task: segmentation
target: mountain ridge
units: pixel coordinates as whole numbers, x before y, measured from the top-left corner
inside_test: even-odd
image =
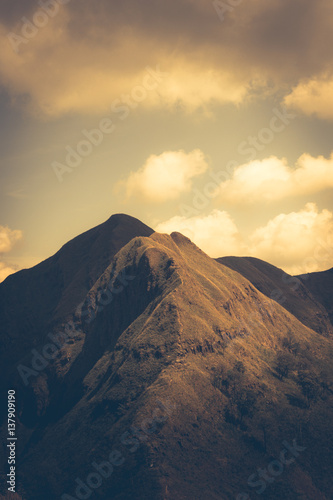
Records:
[[[135,236],[148,236],[155,231],[133,217],[122,214],[115,214],[103,223],[79,235],[68,242],[55,254],[31,269],[19,271],[0,284],[0,315],[2,319],[0,326],[0,338],[2,342],[2,350],[6,351],[13,339],[20,337],[22,343],[22,332],[29,331],[37,341],[56,323],[66,318],[82,300],[118,251]],[[23,345],[23,350],[28,347]]]
[[[223,257],[216,260],[220,263],[225,265],[238,272],[249,280],[254,286],[268,297],[273,299],[298,318],[305,325],[324,335],[333,335],[332,315],[327,308],[329,299],[325,302],[318,292],[316,295],[309,287],[309,278],[311,274],[302,279],[302,276],[293,276],[289,275],[281,269],[259,259],[251,257]],[[333,272],[331,278],[333,282]]]
[[[332,298],[333,294],[333,288],[332,284],[333,280],[333,268],[326,271],[317,272],[300,275],[298,277],[307,287],[313,295],[322,305],[327,311],[330,319],[333,324],[333,302]]]

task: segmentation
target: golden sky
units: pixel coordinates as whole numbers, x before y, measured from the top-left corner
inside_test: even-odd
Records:
[[[119,212],[133,215],[160,232],[181,231],[213,257],[228,255],[250,255],[264,259],[294,274],[327,269],[333,266],[333,158],[332,154],[333,108],[333,3],[327,0],[234,0],[220,1],[192,0],[150,1],[79,0],[2,0],[0,7],[0,105],[1,146],[0,280],[13,271],[34,265],[52,254],[69,239]]]

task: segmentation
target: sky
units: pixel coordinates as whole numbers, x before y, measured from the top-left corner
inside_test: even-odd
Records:
[[[213,258],[231,255],[259,257],[294,275],[333,268],[333,64],[333,3],[328,0],[171,0],[164,2],[157,0],[96,0],[0,0],[0,282],[13,272],[35,265],[53,254],[70,239],[103,222],[115,213],[128,213],[160,232],[181,231]]]

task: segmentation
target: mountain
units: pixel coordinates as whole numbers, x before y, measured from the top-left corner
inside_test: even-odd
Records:
[[[84,498],[154,500],[249,500],[263,493],[266,499],[293,499],[327,500],[333,497],[332,483],[333,405],[332,365],[333,341],[307,327],[282,306],[264,295],[240,274],[210,258],[183,235],[174,232],[171,236],[153,233],[148,236],[134,237],[113,255],[77,308],[76,302],[65,320],[57,320],[57,310],[51,318],[52,329],[39,338],[25,338],[27,353],[17,350],[19,338],[9,346],[9,361],[4,358],[4,370],[12,375],[9,388],[17,390],[18,490],[22,500],[71,500]],[[2,433],[6,437],[6,422]]]
[[[318,273],[307,275],[307,278],[299,276],[295,277],[272,265],[259,259],[250,257],[224,257],[215,260],[239,273],[247,279],[260,291],[268,297],[276,301],[297,318],[305,325],[326,336],[333,334],[332,298],[333,286],[333,271],[326,276],[325,285],[321,287],[319,293],[315,293],[315,286],[309,285],[315,282],[314,276]],[[324,291],[327,290],[326,297]]]
[[[306,286],[319,303],[327,310],[331,322],[333,325],[333,268],[327,271],[311,273],[303,275],[297,276]]]
[[[11,354],[14,346],[15,355],[22,355],[27,349],[33,338],[38,343],[52,326],[66,317],[85,298],[86,294],[109,264],[115,254],[127,243],[133,238],[139,236],[150,236],[154,231],[133,217],[118,213],[102,224],[84,233],[65,244],[55,255],[31,269],[20,271],[8,277],[0,286],[0,351],[7,359]],[[3,367],[2,355],[0,357],[0,366]],[[15,363],[15,357],[11,360]]]

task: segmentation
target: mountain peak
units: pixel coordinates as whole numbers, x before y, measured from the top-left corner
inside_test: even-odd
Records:
[[[117,214],[112,214],[106,222],[114,222],[118,224],[136,223],[140,225],[145,225],[140,220],[133,216],[123,213],[115,213]]]
[[[30,269],[20,271],[8,277],[0,286],[0,316],[7,317],[7,322],[0,323],[0,336],[6,337],[9,331],[12,339],[22,336],[21,332],[29,331],[30,325],[34,324],[34,335],[37,340],[50,326],[50,317],[57,321],[66,317],[84,298],[89,290],[108,266],[117,252],[135,237],[150,237],[155,231],[135,218],[125,214],[115,214],[101,224],[77,236],[68,242],[54,255]],[[13,304],[14,315],[8,314],[8,304]],[[23,350],[25,343],[21,341]]]

